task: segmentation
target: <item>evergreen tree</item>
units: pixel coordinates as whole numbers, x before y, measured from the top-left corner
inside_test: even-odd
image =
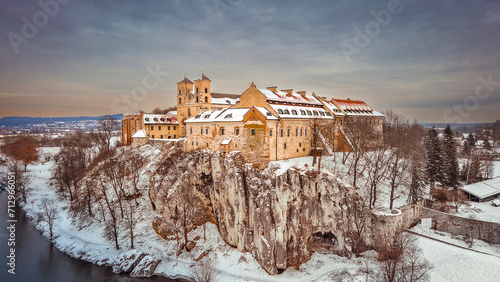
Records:
[[[449,124],[448,124],[444,131],[444,138],[442,144],[442,154],[441,158],[442,162],[442,181],[445,186],[451,188],[458,188],[458,163],[456,155],[456,145],[453,132]]]
[[[484,149],[489,150],[491,150],[492,149],[491,144],[489,141],[487,136],[485,136],[484,141]]]
[[[437,131],[435,127],[429,130],[426,139],[426,143],[425,145],[427,153],[427,158],[426,171],[430,182],[432,186],[437,182],[441,180],[441,174],[442,170],[441,165],[442,164],[441,157],[441,146]]]
[[[471,132],[468,137],[464,143],[464,146],[463,151],[464,155],[469,156],[476,143],[476,140],[473,134]]]
[[[411,180],[409,189],[409,193],[408,197],[407,202],[415,204],[423,198],[425,186],[427,181],[426,177],[425,160],[420,150],[414,150],[411,156],[411,166],[410,168]]]

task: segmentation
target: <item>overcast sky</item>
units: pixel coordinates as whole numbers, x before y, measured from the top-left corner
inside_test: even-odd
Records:
[[[121,1],[41,0],[45,7],[36,1],[0,0],[0,116],[70,116],[111,114],[141,110],[149,111],[158,106],[164,108],[175,104],[176,84],[185,75],[194,81],[202,72],[212,80],[212,91],[241,94],[253,82],[260,88],[277,85],[279,89],[303,90],[325,97],[362,99],[378,111],[390,109],[421,122],[483,122],[500,118],[500,81],[500,1],[424,1],[420,0],[382,1],[268,1],[225,0],[189,1]]]

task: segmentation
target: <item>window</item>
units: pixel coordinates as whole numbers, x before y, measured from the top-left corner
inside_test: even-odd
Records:
[[[268,111],[266,114],[268,115],[266,116],[272,116],[272,113]]]
[[[169,134],[168,139],[171,139],[171,136]]]
[[[197,114],[199,115],[196,115],[195,119],[199,119],[201,116],[201,114]]]
[[[206,143],[206,147],[208,148],[208,143]]]
[[[288,136],[289,138],[290,136],[290,129],[287,130]]]
[[[313,114],[317,116],[318,114],[319,113],[315,110],[314,109]]]
[[[281,129],[281,137],[283,137],[283,129]]]
[[[312,112],[309,110],[307,110],[307,115],[312,115]]]
[[[158,126],[158,130],[161,130],[161,126]]]
[[[306,114],[305,110],[300,110],[301,114],[302,115],[306,115]]]
[[[196,89],[196,93],[199,93],[199,89],[197,87]]]
[[[321,116],[325,116],[325,113],[322,111],[319,112]]]
[[[327,116],[331,116],[331,115],[328,111],[326,114]]]
[[[192,116],[191,115],[191,110],[192,109],[188,108],[188,117]]]
[[[163,118],[164,117],[160,118],[160,121],[164,122],[166,120]]]
[[[298,136],[298,128],[296,128],[296,131],[295,136]]]
[[[300,136],[304,135],[303,134],[303,129],[301,127],[300,132]]]
[[[174,135],[174,139],[176,139],[176,135]]]
[[[167,128],[169,131],[171,129],[169,125]]]
[[[158,118],[155,117],[154,120],[156,123],[158,120]]]
[[[293,110],[291,111],[293,115],[298,115],[297,111],[295,110]]]
[[[272,136],[272,130],[273,129],[269,130],[269,136]]]
[[[285,142],[284,145],[284,149],[287,149],[287,146]]]
[[[145,118],[145,121],[149,121],[149,118]]]
[[[284,110],[284,114],[285,114],[289,115],[290,113],[288,109],[286,109]]]
[[[190,134],[192,134],[192,128],[190,128]]]
[[[199,101],[199,97],[197,95],[196,97],[196,103],[200,102]]]
[[[236,128],[235,131],[235,135],[239,135],[239,128]]]
[[[176,126],[173,126],[173,130],[176,130]]]
[[[208,93],[208,88],[205,88],[205,93]]]
[[[223,118],[232,118],[232,113],[228,114]]]
[[[155,137],[155,135],[152,135],[152,139],[156,138]]]
[[[163,139],[163,135],[160,135],[160,139]]]
[[[305,136],[307,136],[307,127],[305,130]]]
[[[283,114],[283,110],[282,109],[278,109],[278,114]]]
[[[221,135],[224,135],[224,128],[222,126],[220,133],[221,131]]]
[[[154,130],[154,126],[151,126],[151,130]]]
[[[205,103],[208,103],[208,96],[205,96]]]
[[[208,136],[208,130],[210,129],[206,128],[205,131]]]
[[[201,133],[203,136],[203,128],[201,128]]]
[[[179,95],[181,95],[181,90],[177,91],[179,92]],[[181,98],[179,98],[179,105],[181,102]]]
[[[254,136],[255,134],[255,129],[251,129],[251,135]]]

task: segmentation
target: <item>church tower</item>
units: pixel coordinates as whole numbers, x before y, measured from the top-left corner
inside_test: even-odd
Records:
[[[195,96],[200,98],[200,102],[203,104],[203,108],[210,108],[210,104],[212,103],[211,86],[211,80],[202,73],[200,77],[194,81],[195,92]]]
[[[177,85],[177,105],[181,105],[186,103],[186,98],[188,93],[192,93],[193,87],[193,82],[190,80],[185,76],[184,75],[184,79],[178,82]]]

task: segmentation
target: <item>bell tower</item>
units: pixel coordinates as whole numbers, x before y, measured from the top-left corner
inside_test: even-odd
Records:
[[[206,104],[212,104],[211,99],[211,80],[202,73],[201,76],[197,79],[194,82],[195,92],[195,96],[197,96],[200,98],[200,102],[204,105],[204,108],[210,106]]]
[[[185,103],[186,94],[189,92],[192,92],[193,88],[193,82],[190,80],[185,76],[184,75],[184,79],[178,82],[177,85],[177,105],[181,105]]]

